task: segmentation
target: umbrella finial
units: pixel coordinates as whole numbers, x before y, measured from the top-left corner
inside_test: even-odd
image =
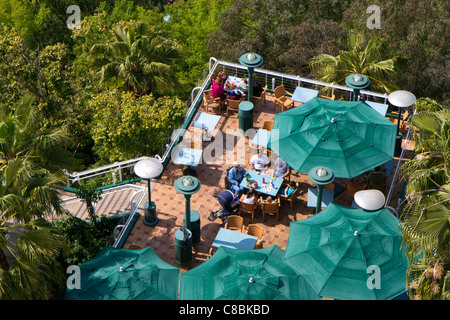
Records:
[[[253,283],[254,281],[252,277],[249,278],[249,283]]]
[[[358,231],[355,231],[354,234],[354,236],[359,236],[359,235]]]
[[[123,272],[124,270],[125,269],[121,266],[119,270],[121,271],[119,272]]]

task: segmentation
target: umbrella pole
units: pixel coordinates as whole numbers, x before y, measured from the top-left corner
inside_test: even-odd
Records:
[[[316,205],[316,214],[320,213],[321,209],[322,195],[323,186],[319,186],[318,184],[318,191]]]
[[[402,110],[403,109],[399,108],[398,120],[397,127],[397,137],[399,134],[400,120],[401,120]]]

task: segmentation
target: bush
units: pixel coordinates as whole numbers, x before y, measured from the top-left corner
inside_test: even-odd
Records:
[[[118,218],[111,218],[103,217],[99,219],[95,225],[89,222],[80,219],[71,215],[69,215],[66,219],[53,222],[55,226],[61,233],[66,240],[66,248],[60,257],[62,266],[82,264],[90,260],[103,249],[110,239],[119,220]]]

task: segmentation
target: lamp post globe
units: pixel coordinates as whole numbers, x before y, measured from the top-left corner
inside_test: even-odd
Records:
[[[144,205],[145,213],[143,223],[148,226],[152,226],[157,224],[159,219],[157,218],[156,211],[156,206],[155,202],[151,201],[151,179],[156,177],[160,175],[163,171],[163,167],[161,163],[158,159],[152,158],[147,158],[139,161],[134,167],[134,171],[136,175],[145,180],[147,180],[148,186],[148,202]]]

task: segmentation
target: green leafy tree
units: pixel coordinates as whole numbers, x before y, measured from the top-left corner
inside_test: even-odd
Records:
[[[41,118],[39,109],[33,104],[34,100],[32,96],[26,96],[11,108],[5,105],[0,105],[0,157],[7,163],[11,160],[21,157],[25,157],[40,167],[50,171],[55,172],[61,169],[71,169],[74,164],[74,160],[64,147],[70,140],[69,134],[63,129],[48,129],[42,128],[43,119]]]
[[[0,171],[0,276],[0,299],[46,299],[50,298],[54,284],[61,283],[64,278],[60,265],[55,261],[63,246],[63,240],[48,223],[45,219],[62,212],[61,203],[58,191],[54,188],[62,181],[62,177],[44,170],[40,170],[25,155],[21,157],[7,161]]]
[[[85,203],[91,222],[95,228],[98,218],[95,212],[95,204],[99,202],[102,198],[101,195],[102,191],[98,189],[96,184],[84,181],[80,181],[73,185],[73,187],[78,198],[79,198]]]
[[[380,36],[374,36],[366,42],[363,33],[351,31],[348,37],[348,49],[335,56],[327,54],[321,54],[311,59],[311,69],[316,73],[319,80],[331,83],[345,84],[345,78],[350,75],[356,73],[361,73],[368,77],[371,81],[370,86],[375,90],[381,90],[386,92],[390,92],[398,88],[392,81],[395,75],[394,66],[394,59],[383,59],[387,42]]]
[[[151,95],[146,95],[136,99],[133,93],[114,90],[113,91],[100,93],[93,98],[90,104],[94,114],[91,130],[95,144],[93,149],[103,161],[110,162],[126,160],[141,155],[153,155],[158,153],[175,127],[179,126],[184,121],[185,111],[184,104],[178,99],[163,97],[156,99]]]
[[[157,33],[150,33],[146,25],[141,23],[137,23],[129,27],[116,27],[114,30],[115,39],[107,44],[95,44],[90,51],[95,58],[93,64],[94,69],[99,70],[100,76],[100,83],[107,87],[112,86],[122,87],[134,93],[138,96],[151,93],[157,94],[166,91],[176,84],[172,66],[179,57],[179,50],[177,45],[172,41],[164,37]]]
[[[42,219],[34,220],[26,223],[14,222],[15,215],[2,213],[0,216],[0,300],[42,300],[51,298],[56,284],[62,285],[64,278],[64,274],[60,264],[56,260],[62,248],[63,240],[47,222]]]
[[[450,299],[450,168],[449,164],[450,154],[448,148],[450,140],[450,109],[444,109],[435,112],[422,111],[412,117],[411,123],[417,130],[415,134],[415,157],[401,167],[402,174],[408,181],[406,200],[401,218],[401,227],[403,234],[403,239],[409,260],[409,279],[411,294],[415,299],[437,300],[441,299],[446,300]]]

